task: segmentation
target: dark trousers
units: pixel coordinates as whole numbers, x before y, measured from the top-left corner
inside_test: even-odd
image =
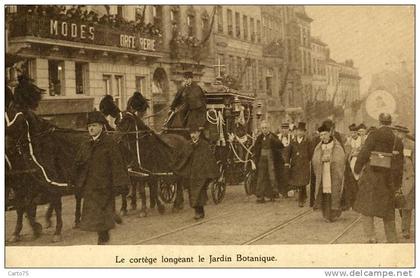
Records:
[[[103,231],[97,232],[98,236],[98,245],[102,245],[107,243],[107,241],[108,243],[110,238],[109,233],[109,231],[107,230],[105,231]]]
[[[301,186],[297,187],[298,197],[298,202],[300,203],[304,203],[306,201],[307,197],[307,191],[306,184],[305,186]]]
[[[398,242],[396,230],[395,217],[395,212],[396,211],[392,210],[383,219],[384,228],[386,237],[388,243],[396,243]],[[374,217],[362,215],[362,220],[365,236],[370,240],[376,240],[374,221]]]
[[[410,236],[411,224],[412,218],[412,214],[413,210],[411,209],[401,209],[399,210],[402,220],[401,227],[403,236]]]
[[[331,208],[331,204],[332,202],[331,197],[331,193],[322,193],[322,214],[325,220],[329,221],[330,222],[334,222],[341,214],[341,210],[335,210]]]
[[[275,193],[278,193],[275,177],[273,162],[272,157],[270,156],[261,155],[258,165],[258,172],[257,183],[256,196],[259,198],[263,198],[265,197],[272,198]]]

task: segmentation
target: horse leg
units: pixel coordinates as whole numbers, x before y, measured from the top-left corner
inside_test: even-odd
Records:
[[[139,188],[141,201],[142,206],[139,215],[139,217],[146,217],[147,215],[147,211],[146,196],[145,183],[142,181],[139,182],[135,185],[140,187]]]
[[[63,224],[62,217],[62,203],[61,196],[57,196],[55,201],[54,202],[54,209],[56,213],[56,228],[52,242],[57,242],[61,241],[61,233]]]
[[[42,232],[42,226],[40,223],[36,222],[36,213],[37,207],[36,203],[32,202],[28,207],[26,212],[28,217],[29,222],[33,230],[33,238],[35,239],[40,237]]]
[[[136,210],[137,208],[137,181],[132,181],[131,184],[130,189],[131,187],[131,191],[130,198],[131,196],[131,201],[130,206],[131,204],[131,210]]]
[[[158,183],[156,179],[154,179],[149,183],[150,195],[150,200],[151,204],[153,199],[156,205],[157,203],[158,211],[161,215],[162,214],[165,212],[165,207],[160,200],[158,194]]]
[[[128,212],[127,211],[127,194],[126,192],[122,192],[121,195],[121,201],[122,199],[121,207],[120,211],[123,216],[126,216]]]
[[[178,178],[176,182],[176,193],[173,208],[173,212],[178,212],[179,210],[183,209],[184,198],[183,193],[183,183],[182,185],[183,180],[184,179]]]
[[[20,241],[21,239],[20,233],[22,229],[23,225],[23,220],[24,208],[22,207],[17,207],[16,209],[17,217],[15,229],[12,236],[8,241],[10,243],[14,243]]]
[[[46,224],[46,227],[47,229],[51,227],[52,225],[51,219],[54,208],[53,207],[50,202],[50,204],[49,204],[45,217],[47,226]]]
[[[81,212],[82,196],[80,192],[75,192],[76,205],[75,212],[75,220],[73,228],[76,229],[78,229],[80,225],[81,216]]]

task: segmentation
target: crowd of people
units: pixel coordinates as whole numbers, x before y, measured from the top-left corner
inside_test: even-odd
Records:
[[[19,15],[37,17],[42,18],[47,20],[54,19],[66,21],[66,20],[84,23],[89,23],[94,25],[98,24],[112,28],[132,32],[146,33],[152,36],[156,36],[161,37],[162,35],[161,29],[158,25],[150,23],[146,24],[142,15],[137,15],[135,20],[127,20],[120,14],[111,14],[108,9],[105,14],[100,14],[94,10],[88,9],[83,5],[74,5],[70,8],[63,5],[29,5],[27,6],[23,6],[18,8],[18,16],[17,19],[23,19]],[[104,8],[107,8],[106,4]]]
[[[321,211],[326,222],[335,222],[344,211],[351,209],[360,213],[368,243],[377,243],[373,221],[375,216],[383,219],[387,242],[397,242],[397,236],[395,220],[395,208],[399,209],[402,220],[402,233],[404,238],[410,238],[410,231],[414,197],[414,142],[407,138],[408,128],[398,125],[392,126],[392,116],[382,112],[379,117],[379,127],[367,128],[363,123],[359,125],[353,124],[349,126],[349,134],[347,138],[335,130],[335,123],[327,118],[312,136],[309,136],[304,122],[299,122],[296,128],[288,123],[281,124],[281,131],[277,134],[271,133],[269,123],[262,120],[260,133],[255,141],[256,183],[256,191],[257,203],[263,203],[267,200],[273,201],[281,196],[286,199],[293,191],[299,207],[304,207],[308,197],[308,185],[310,189],[310,206]]]

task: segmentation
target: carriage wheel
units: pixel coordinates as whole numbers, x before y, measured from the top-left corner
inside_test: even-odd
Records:
[[[220,203],[223,199],[225,195],[226,189],[226,184],[224,178],[222,179],[214,180],[210,185],[213,202],[216,204]]]
[[[175,195],[176,189],[176,185],[177,184],[168,182],[162,181],[160,181],[159,191],[159,195],[162,201],[166,203],[171,203],[173,200]]]
[[[244,181],[244,185],[245,191],[248,196],[253,194],[254,193],[253,182],[253,178],[255,174],[254,171],[249,171],[246,175]]]

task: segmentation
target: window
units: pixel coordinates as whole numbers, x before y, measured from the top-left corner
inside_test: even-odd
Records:
[[[217,20],[218,32],[224,33],[223,32],[223,10],[222,6],[217,6]]]
[[[119,5],[117,7],[117,15],[122,18],[123,16],[123,6]]]
[[[195,16],[191,15],[188,15],[187,17],[187,21],[188,35],[191,36],[195,36]]]
[[[117,75],[115,76],[116,90],[114,96],[114,100],[118,107],[121,108],[121,97],[123,94],[123,76],[117,76]]]
[[[253,89],[257,89],[258,88],[257,79],[257,64],[256,60],[252,60],[252,84],[251,84]]]
[[[103,75],[103,84],[104,90],[106,95],[112,95],[111,77],[111,76],[112,75]]]
[[[156,6],[153,6],[153,11],[152,9],[153,17],[153,23],[161,28],[162,18],[162,6],[158,5],[154,5]]]
[[[75,65],[75,69],[76,89],[76,94],[85,94],[86,92],[86,78],[85,78],[87,70],[87,63],[80,63],[76,62]]]
[[[259,90],[263,90],[263,69],[261,59],[258,64],[258,88]]]
[[[136,8],[135,11],[135,20],[137,21],[142,20],[143,16],[143,12],[144,8]]]
[[[232,10],[228,9],[227,11],[227,15],[228,29],[228,34],[232,36],[233,36],[233,25]]]
[[[257,20],[257,32],[256,30],[257,34],[257,42],[259,42],[260,44],[261,40],[261,24],[260,20]]]
[[[64,75],[64,65],[63,61],[49,60],[48,63],[49,88],[49,92],[51,96],[60,95],[62,95],[62,87]]]
[[[267,76],[266,79],[266,92],[268,96],[272,96],[272,78],[271,76]]]
[[[136,91],[138,91],[142,93],[145,92],[145,77],[143,76],[136,76],[135,79],[135,85]]]
[[[236,37],[239,38],[241,37],[240,30],[240,15],[237,11],[235,14],[235,23]]]
[[[247,16],[244,15],[243,18],[243,25],[244,39],[247,40],[248,38],[248,21]]]
[[[255,42],[256,37],[255,36],[255,32],[254,19],[252,18],[250,18],[250,27],[251,41],[254,42]]]

